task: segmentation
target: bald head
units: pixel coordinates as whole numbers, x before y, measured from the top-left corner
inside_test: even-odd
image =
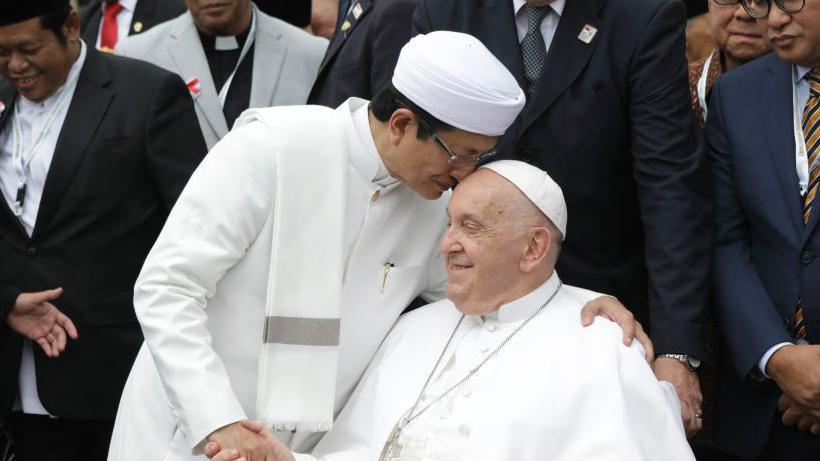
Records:
[[[512,183],[496,172],[488,169],[479,169],[456,187],[448,207],[450,228],[441,243],[441,249],[447,262],[448,278],[447,295],[462,312],[475,315],[492,312],[500,306],[523,296],[544,283],[552,273],[560,248],[561,234],[545,215]]]

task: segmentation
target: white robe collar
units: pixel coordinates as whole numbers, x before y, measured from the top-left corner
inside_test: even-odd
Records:
[[[352,131],[356,135],[350,137],[350,161],[354,168],[365,180],[383,188],[391,188],[400,181],[392,177],[381,159],[374,141],[370,127],[368,115],[368,101],[360,98],[350,98],[342,105],[347,105],[351,113],[352,125]]]
[[[493,320],[500,323],[517,322],[523,321],[530,315],[542,306],[544,302],[548,299],[557,288],[560,282],[557,272],[553,271],[549,279],[540,286],[526,295],[511,302],[503,305],[498,309],[481,317],[485,320]]]

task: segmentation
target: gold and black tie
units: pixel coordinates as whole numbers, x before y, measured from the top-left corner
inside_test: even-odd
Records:
[[[820,185],[820,170],[815,163],[820,153],[820,69],[814,69],[805,77],[810,84],[810,95],[802,115],[802,125],[805,142],[809,173],[808,186],[803,201],[802,215],[804,224],[808,223],[812,213],[813,203],[818,191],[818,185]],[[798,299],[794,314],[792,336],[796,339],[805,339],[807,332],[802,306],[802,300]]]

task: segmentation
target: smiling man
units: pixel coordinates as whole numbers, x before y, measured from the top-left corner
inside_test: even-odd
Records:
[[[360,461],[364,460],[395,461],[579,461],[690,461],[694,459],[687,443],[673,385],[657,381],[638,346],[628,347],[620,342],[620,329],[602,318],[586,329],[577,322],[583,304],[599,295],[590,291],[563,285],[554,267],[567,231],[567,213],[561,189],[545,172],[523,162],[504,160],[488,164],[458,185],[447,208],[449,228],[439,246],[447,267],[446,300],[423,307],[402,318],[384,342],[331,432],[326,435],[311,455],[293,454],[259,425],[245,422],[245,427],[265,435],[277,461]],[[236,460],[237,452],[227,449],[215,456],[216,461]],[[214,443],[205,449],[212,455],[218,450]]]
[[[10,420],[19,460],[53,461],[75,459],[104,460],[121,391],[143,338],[133,309],[132,288],[142,263],[180,192],[206,151],[184,83],[176,75],[145,63],[103,54],[79,39],[79,19],[66,0],[33,0],[0,3],[0,178],[0,404],[0,419]],[[41,326],[60,325],[42,340],[31,321],[39,318]]]
[[[263,438],[239,423],[248,417],[261,420],[298,451],[308,450],[331,426],[382,341],[406,305],[419,294],[430,301],[444,298],[445,268],[436,246],[445,230],[447,190],[474,171],[478,161],[491,155],[497,137],[507,129],[524,105],[524,94],[510,73],[476,38],[460,33],[438,32],[414,38],[403,48],[390,85],[369,102],[353,97],[334,110],[318,106],[270,108],[245,112],[234,129],[211,152],[195,174],[141,272],[135,292],[136,311],[146,339],[123,394],[109,457],[112,461],[158,459],[187,460],[197,458],[206,442],[213,441],[256,459],[269,450]]]

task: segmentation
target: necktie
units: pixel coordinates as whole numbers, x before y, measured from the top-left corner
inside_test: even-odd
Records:
[[[546,58],[546,49],[543,37],[540,30],[541,24],[546,16],[552,10],[550,6],[532,6],[526,3],[524,6],[526,15],[528,22],[528,28],[526,34],[521,42],[521,48],[526,81],[526,91],[528,96],[532,96],[535,91],[536,85],[542,72]]]
[[[104,3],[103,20],[100,41],[100,50],[109,52],[113,52],[118,40],[118,33],[117,16],[123,8],[117,0]]]
[[[820,69],[813,69],[805,78],[810,82],[810,94],[802,118],[802,125],[806,147],[807,158],[809,170],[809,178],[807,191],[804,197],[803,212],[803,218],[804,224],[809,222],[812,211],[812,205],[820,183],[820,168],[814,167],[815,161],[820,153]],[[802,300],[798,299],[794,314],[794,318],[792,335],[797,339],[805,339],[807,332],[802,306]]]

